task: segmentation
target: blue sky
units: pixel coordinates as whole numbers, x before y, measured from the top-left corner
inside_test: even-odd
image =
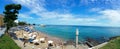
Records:
[[[22,5],[22,9],[20,11],[18,18],[19,21],[24,21],[28,23],[44,24],[53,25],[79,25],[96,26],[120,26],[120,0],[0,0],[1,4],[0,2],[0,14],[1,12],[1,15],[4,10],[4,6],[8,4],[14,3],[16,4],[20,4]]]

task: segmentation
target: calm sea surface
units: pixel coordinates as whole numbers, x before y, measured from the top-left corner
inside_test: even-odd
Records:
[[[110,37],[119,36],[120,36],[120,28],[114,27],[103,27],[89,26],[69,26],[63,25],[65,26],[61,25],[63,26],[59,25],[49,25],[44,27],[36,26],[35,25],[35,30],[43,32],[46,34],[53,36],[58,37],[64,40],[68,40],[75,39],[75,32],[77,27],[79,30],[79,41],[83,41],[87,39],[85,38],[91,38],[95,40],[100,42],[104,41],[104,39],[105,39],[109,39]],[[103,40],[103,36],[104,38]]]

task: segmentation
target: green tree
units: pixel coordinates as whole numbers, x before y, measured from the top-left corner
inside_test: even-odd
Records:
[[[30,23],[26,24],[30,26],[31,24]]]
[[[27,25],[27,23],[25,22],[19,22],[18,25],[24,26],[22,25]]]
[[[35,23],[32,25],[37,25]]]
[[[19,4],[9,4],[5,6],[5,11],[3,12],[5,17],[4,16],[4,21],[7,28],[6,32],[7,30],[7,33],[9,29],[14,26],[14,22],[17,18],[17,14],[19,14],[19,12],[17,12],[21,9],[21,5]]]

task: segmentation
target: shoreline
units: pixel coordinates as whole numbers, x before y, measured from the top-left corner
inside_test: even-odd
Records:
[[[64,40],[58,37],[53,36],[43,33],[45,32],[38,31],[34,30],[43,37],[48,38],[45,40],[51,40],[58,44],[59,44],[59,41],[61,43],[66,42]]]
[[[43,34],[50,37],[55,38],[61,39],[62,41],[66,41],[62,38],[50,35],[44,32],[35,30],[35,32],[37,32],[41,34]]]
[[[39,41],[37,43],[39,43],[41,46],[40,46],[41,48],[47,48],[49,43],[48,41],[53,41],[52,45],[53,44],[53,47],[60,46],[61,48],[62,45],[65,42],[59,38],[56,37],[50,36],[49,35],[43,33],[43,32],[37,32],[36,30],[35,32],[32,32],[34,35],[37,35],[36,38],[34,40],[37,40],[38,39]],[[29,33],[23,30],[15,31],[14,33],[16,34],[16,36],[18,38],[18,41],[17,40],[14,40],[19,45],[20,44],[20,47],[25,48],[24,45],[22,43],[24,43],[24,41],[19,40],[19,38],[31,39],[29,38]],[[40,38],[45,38],[44,43],[42,43],[40,42]],[[25,44],[27,47],[28,45],[32,45],[32,44],[30,44],[30,42],[28,42]],[[24,34],[26,34],[26,38],[24,37]],[[39,46],[35,46],[36,47],[39,48]],[[34,42],[33,42],[34,43]],[[34,45],[34,44],[33,44]],[[42,44],[42,45],[41,44]]]
[[[44,32],[39,31],[35,30],[34,28],[30,30],[33,30],[33,32],[30,32],[38,36],[36,36],[36,39],[45,38],[46,43],[47,41],[52,40],[54,42],[54,44],[56,44],[56,45],[62,45],[65,41],[62,39],[57,37],[58,37],[52,36],[48,34],[45,34]],[[17,31],[17,33],[14,33],[19,35],[17,36],[18,38],[24,38],[22,37],[23,36],[23,34],[26,34],[27,38],[30,38],[28,37],[29,32],[27,32],[23,30],[19,30],[19,31]],[[16,31],[15,31],[16,32]],[[23,33],[23,34],[22,33]]]
[[[63,43],[66,41],[64,39],[54,36],[47,34],[46,33],[39,30],[36,30],[34,26],[28,26],[30,29],[38,33],[39,34],[41,34],[41,36],[46,38],[47,36],[47,40],[49,40],[58,41],[55,43],[60,43],[58,42]]]
[[[17,34],[15,36],[19,39],[17,40],[13,40],[23,49],[27,49],[25,48],[29,49],[28,48],[30,49],[34,47],[35,48],[40,48],[44,49],[49,47],[49,42],[47,41],[54,41],[52,42],[53,46],[50,48],[56,49],[61,48],[59,49],[64,49],[62,48],[67,49],[73,48],[71,49],[75,49],[77,48],[73,45],[68,43],[72,43],[71,42],[67,43],[69,41],[64,41],[63,39],[53,36],[48,35],[50,34],[45,34],[44,32],[38,31],[33,28],[34,30],[31,32],[29,32],[30,30],[29,31],[20,29],[21,30],[17,30],[13,33]],[[30,34],[32,34],[32,36],[36,35],[36,36],[33,40],[32,42],[33,42],[32,44],[31,41],[30,41],[25,44],[24,45],[25,41],[22,41],[21,38],[26,39],[33,39],[31,38],[30,38]],[[87,45],[82,46],[80,45],[79,44],[79,48],[83,49],[84,48],[88,48]],[[44,37],[44,42],[42,43],[40,39],[43,39]],[[35,45],[35,43],[38,43],[38,45]],[[37,40],[37,42],[34,41]],[[65,45],[64,46],[64,44],[65,44]],[[32,47],[31,48],[31,46],[32,46]]]

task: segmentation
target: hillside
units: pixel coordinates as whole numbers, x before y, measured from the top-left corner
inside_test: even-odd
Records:
[[[17,45],[11,38],[10,36],[9,38],[9,36],[5,34],[6,35],[1,36],[0,39],[0,49],[21,49],[21,48],[17,46]]]
[[[109,43],[104,46],[99,49],[120,49],[120,37],[116,37],[112,39],[108,42]]]

